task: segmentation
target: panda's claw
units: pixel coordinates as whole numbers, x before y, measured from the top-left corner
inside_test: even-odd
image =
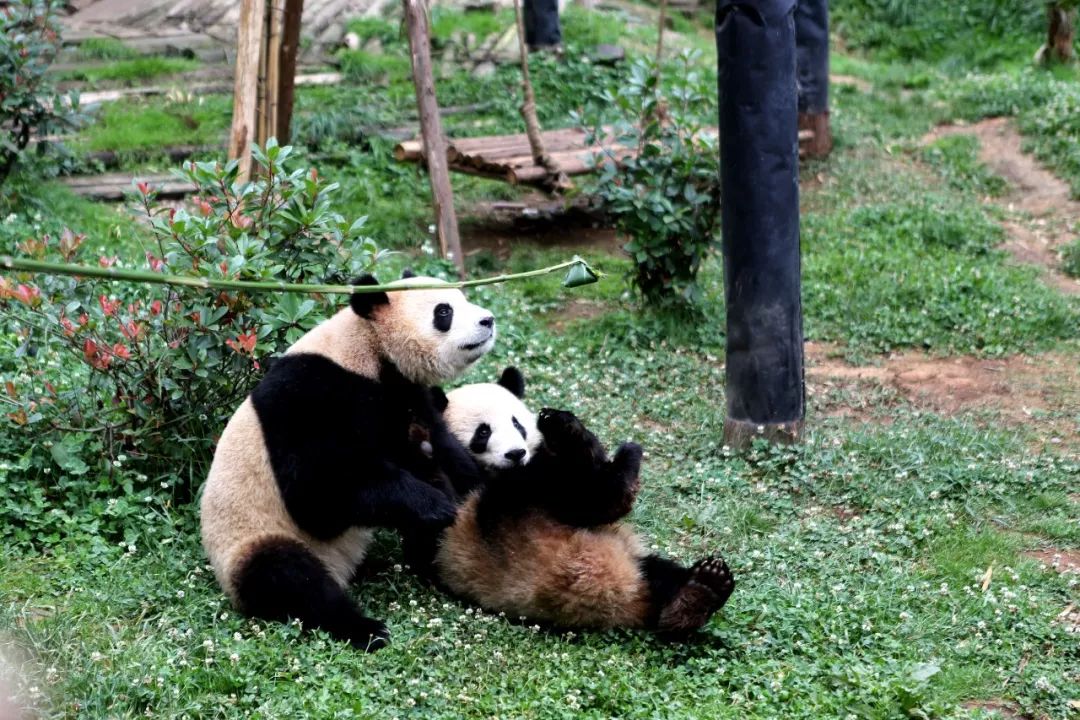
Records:
[[[712,556],[699,561],[691,568],[690,583],[698,583],[707,587],[716,595],[716,601],[715,610],[720,609],[727,601],[734,589],[735,585],[734,577],[725,561],[720,556]]]
[[[689,576],[685,583],[661,611],[658,628],[661,632],[678,636],[695,630],[705,625],[711,616],[725,604],[734,590],[735,582],[732,574],[725,561],[719,557],[715,556],[700,560],[690,568]]]

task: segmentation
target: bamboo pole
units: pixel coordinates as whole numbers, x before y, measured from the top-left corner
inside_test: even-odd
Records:
[[[219,290],[242,290],[258,292],[315,293],[326,294],[358,294],[426,289],[462,289],[530,278],[578,267],[599,279],[605,274],[594,269],[583,259],[577,256],[570,260],[535,270],[471,280],[432,283],[363,285],[311,284],[292,284],[281,282],[223,280],[165,274],[144,270],[130,270],[112,267],[87,266],[43,261],[0,255],[0,271],[37,273],[49,275],[62,275],[99,278],[113,280]]]
[[[434,84],[431,59],[427,10],[422,0],[403,0],[406,25],[410,48],[412,70],[425,155],[435,208],[437,235],[442,256],[452,259],[461,277],[465,277],[464,257],[461,248],[447,163],[446,142],[442,129]]]
[[[282,30],[284,9],[282,0],[269,0],[266,15],[266,34],[263,49],[263,63],[264,71],[260,79],[263,95],[260,111],[261,116],[260,131],[257,141],[260,146],[264,146],[270,137],[275,137],[278,125],[279,97],[281,71]]]
[[[228,157],[239,161],[239,181],[249,178],[251,166],[250,147],[256,134],[256,111],[258,100],[258,78],[263,20],[265,12],[265,0],[241,0],[241,4],[237,35],[237,53],[233,96],[234,100],[233,116],[229,138]]]

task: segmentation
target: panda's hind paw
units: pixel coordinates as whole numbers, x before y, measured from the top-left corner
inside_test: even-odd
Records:
[[[677,636],[682,636],[705,625],[711,616],[726,603],[734,588],[734,579],[730,570],[722,558],[710,557],[697,562],[689,571],[689,575],[685,583],[662,609],[659,616],[658,629],[661,633]]]
[[[716,598],[714,610],[720,609],[726,602],[734,590],[735,584],[734,577],[726,563],[722,558],[715,556],[698,561],[691,569],[689,582],[697,583],[709,588],[715,594]]]

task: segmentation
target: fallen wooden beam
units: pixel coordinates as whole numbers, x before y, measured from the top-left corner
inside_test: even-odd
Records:
[[[80,105],[84,106],[116,101],[131,97],[163,95],[171,91],[176,90],[178,86],[166,86],[148,86],[136,88],[121,88],[98,91],[80,92],[79,97]],[[341,73],[333,72],[296,75],[295,86],[313,86],[332,85],[340,83],[342,79]],[[223,93],[233,91],[235,86],[231,83],[220,82],[199,84],[179,88],[182,90],[197,95]]]
[[[95,176],[75,176],[63,179],[63,183],[80,196],[103,201],[117,201],[122,200],[135,190],[134,183],[145,182],[157,193],[157,197],[165,199],[174,199],[181,198],[196,191],[197,187],[192,183],[180,179],[170,174],[162,174],[132,177],[130,174],[117,173]]]

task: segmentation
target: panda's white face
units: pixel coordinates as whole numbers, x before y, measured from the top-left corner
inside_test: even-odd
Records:
[[[493,347],[496,335],[494,315],[482,307],[469,303],[461,291],[450,288],[387,293],[389,302],[374,309],[373,322],[384,352],[405,376],[414,382],[430,385],[453,380]],[[440,283],[437,279],[426,277],[413,277],[395,281],[393,285],[405,285]]]
[[[471,453],[481,465],[493,470],[508,469],[528,462],[541,445],[542,438],[536,426],[536,417],[519,398],[502,386],[491,382],[464,386],[447,393],[448,406],[444,412],[444,418],[450,431]]]

